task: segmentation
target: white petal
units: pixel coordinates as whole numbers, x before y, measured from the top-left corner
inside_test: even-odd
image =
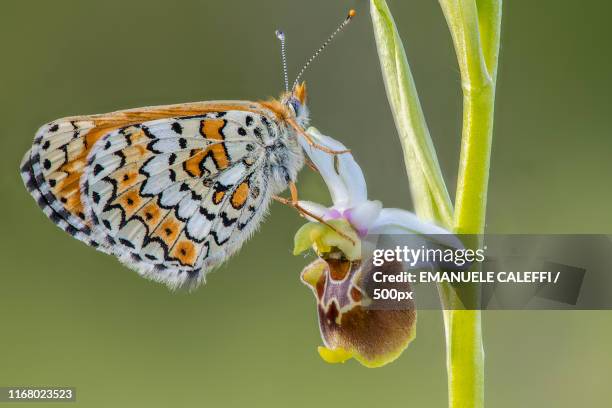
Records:
[[[316,166],[328,187],[335,207],[339,207],[346,208],[354,206],[367,200],[367,189],[363,172],[350,153],[346,153],[335,155],[328,153],[309,145],[307,141],[303,138],[299,138],[300,143],[311,160]],[[333,150],[347,150],[344,145],[331,137],[323,135],[316,128],[310,127],[307,132],[313,139],[316,143]]]
[[[400,209],[390,208],[386,208],[381,211],[379,216],[370,228],[369,234],[389,234],[412,233],[416,233],[424,235],[436,235],[437,240],[441,243],[452,248],[464,248],[463,244],[455,235],[443,228],[432,223],[421,220],[414,213]]]
[[[328,208],[320,204],[309,201],[299,200],[298,202],[301,207],[305,210],[314,215],[320,218],[324,219],[328,211]],[[317,220],[305,214],[306,218],[310,221],[317,222]]]

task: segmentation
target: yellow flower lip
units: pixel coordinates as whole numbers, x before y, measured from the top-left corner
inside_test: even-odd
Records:
[[[324,224],[316,223],[308,223],[302,226],[297,232],[294,238],[294,255],[298,255],[312,247],[318,255],[328,254],[335,248],[341,251],[348,260],[356,260],[360,258],[361,254],[361,242],[357,234],[351,225],[345,219],[329,220],[329,224],[353,240],[352,242]]]
[[[326,362],[332,364],[343,363],[350,359],[350,358],[354,357],[354,353],[348,351],[341,347],[334,349],[330,349],[324,346],[318,346],[317,350],[321,358]]]

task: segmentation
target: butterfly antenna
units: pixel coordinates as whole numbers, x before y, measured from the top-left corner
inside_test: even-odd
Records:
[[[286,54],[285,43],[285,36],[284,32],[280,30],[276,30],[275,35],[276,33],[276,37],[279,39],[281,46],[281,53],[283,69],[285,90],[287,93],[289,90],[289,85],[288,74]]]
[[[304,73],[308,67],[328,45],[338,33],[344,29],[348,25],[352,19],[356,14],[355,10],[351,9],[348,13],[347,17],[329,37],[325,41],[319,48],[307,61],[299,72],[291,89],[295,89],[301,78]]]

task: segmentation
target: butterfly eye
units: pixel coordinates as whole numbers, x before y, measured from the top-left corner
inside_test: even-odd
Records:
[[[295,115],[297,115],[301,107],[301,103],[296,99],[295,98],[291,98],[289,101],[289,105]]]

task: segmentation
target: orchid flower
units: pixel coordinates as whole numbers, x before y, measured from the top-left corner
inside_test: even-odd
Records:
[[[420,220],[414,213],[397,208],[384,208],[380,201],[368,199],[365,178],[361,169],[350,153],[332,155],[301,140],[302,146],[328,187],[333,203],[331,207],[300,199],[299,206],[324,221],[326,225],[306,216],[311,222],[304,225],[295,235],[294,253],[299,254],[312,247],[320,257],[304,269],[301,275],[302,281],[312,289],[317,299],[320,331],[325,345],[317,350],[325,361],[332,363],[343,362],[353,357],[364,365],[370,367],[382,366],[396,359],[415,337],[416,311],[414,307],[404,310],[373,310],[367,307],[369,301],[362,281],[372,267],[366,262],[362,262],[361,241],[369,234],[412,234],[446,236],[446,245],[455,246],[461,245],[456,237],[437,225]],[[316,143],[334,150],[346,150],[343,144],[311,127],[307,132]],[[383,267],[401,271],[402,265],[390,264]]]
[[[331,207],[326,207],[320,204],[309,201],[300,200],[299,205],[314,215],[326,221],[337,220],[343,220],[351,226],[360,239],[370,234],[392,234],[409,233],[427,235],[438,235],[443,236],[450,233],[443,228],[420,219],[413,213],[405,210],[394,208],[384,208],[379,200],[369,200],[367,196],[367,187],[363,172],[350,153],[346,153],[335,156],[314,147],[300,138],[301,143],[309,158],[323,178],[329,190],[333,203]],[[310,127],[307,132],[316,143],[334,150],[347,150],[343,144],[329,136],[322,135],[316,128]],[[460,245],[453,235],[448,235],[448,246]]]

